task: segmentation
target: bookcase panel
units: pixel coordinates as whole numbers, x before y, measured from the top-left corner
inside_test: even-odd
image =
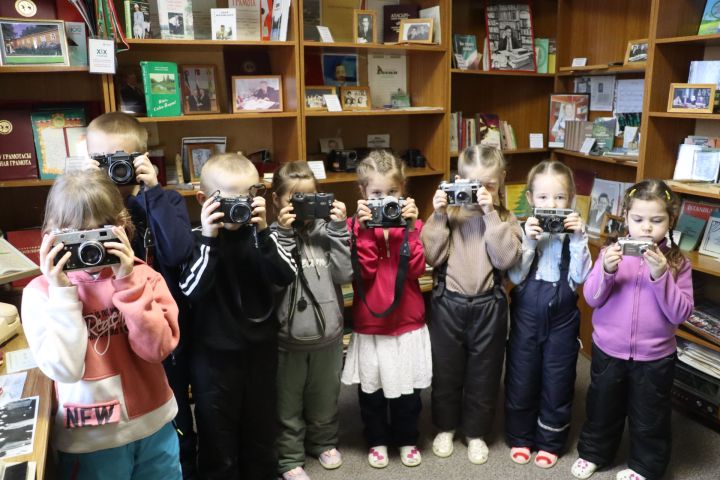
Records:
[[[40,73],[2,74],[2,81],[0,91],[0,102],[9,102],[32,101],[38,103],[38,99],[42,97],[42,102],[103,102],[102,75],[92,75],[85,72],[65,72],[61,74]]]
[[[695,128],[695,119],[685,119],[658,117],[647,117],[642,119],[646,124],[647,131],[645,138],[651,140],[643,142],[644,153],[640,156],[645,160],[640,163],[638,170],[638,178],[656,178],[667,179],[672,178],[679,146],[686,136],[694,134]]]
[[[662,38],[682,36],[697,35],[700,23],[707,0],[674,0],[668,1],[657,1],[658,10],[656,30],[656,38]]]
[[[626,182],[635,182],[637,177],[636,168],[625,165],[595,161],[572,155],[566,155],[556,149],[553,153],[554,158],[563,162],[574,171],[583,170],[593,172],[597,178]]]
[[[320,154],[319,139],[339,137],[343,139],[344,149],[350,149],[367,146],[367,134],[389,134],[391,147],[396,154],[402,154],[409,148],[415,148],[410,142],[410,129],[413,122],[408,116],[393,117],[360,116],[356,117],[306,117],[306,146],[308,159],[316,158],[319,154],[323,159],[326,154]]]
[[[703,60],[704,52],[704,46],[698,45],[656,44],[652,64],[652,79],[649,90],[649,112],[665,112],[667,108],[670,85],[672,83],[687,83],[690,64],[692,60]]]

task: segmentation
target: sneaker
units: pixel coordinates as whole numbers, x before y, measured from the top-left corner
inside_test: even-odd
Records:
[[[371,467],[376,468],[384,468],[388,466],[388,461],[387,446],[376,446],[369,449],[368,457],[368,461]]]
[[[453,441],[454,435],[454,431],[448,431],[446,432],[441,432],[437,434],[433,442],[433,447],[432,445],[433,453],[437,456],[443,458],[449,457],[453,452],[454,448]]]
[[[310,478],[305,471],[303,467],[299,466],[289,471],[283,473],[282,476],[283,480],[310,480]]]
[[[318,459],[322,467],[327,470],[331,470],[339,468],[342,464],[342,457],[340,452],[335,448],[331,449],[321,453]]]
[[[400,454],[402,463],[406,466],[411,467],[418,466],[422,461],[421,453],[414,444],[413,446],[404,446],[400,448]]]
[[[579,457],[572,466],[571,471],[573,475],[577,478],[582,480],[590,477],[597,470],[598,466],[591,462],[585,460]]]
[[[487,445],[483,439],[479,438],[468,439],[468,458],[472,464],[483,464],[488,461],[489,450]]]
[[[631,469],[626,469],[619,472],[616,477],[616,480],[646,480],[645,477],[637,473]]]
[[[534,463],[537,467],[546,469],[554,466],[557,462],[558,456],[552,453],[543,450],[539,450],[535,457]]]
[[[530,461],[531,457],[531,450],[527,447],[512,447],[510,453],[512,461],[518,464],[526,464]]]

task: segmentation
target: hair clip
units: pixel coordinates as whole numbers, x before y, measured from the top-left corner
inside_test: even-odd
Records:
[[[636,190],[638,189],[634,188],[628,193],[628,197],[633,197],[633,196],[636,192]]]
[[[670,202],[671,200],[671,195],[669,191],[667,190],[664,191],[664,192],[668,201]]]

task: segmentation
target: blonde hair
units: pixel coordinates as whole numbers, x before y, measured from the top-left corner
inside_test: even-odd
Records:
[[[144,154],[147,150],[148,132],[138,121],[137,119],[127,114],[120,112],[108,112],[98,117],[91,121],[87,128],[87,135],[91,136],[95,131],[109,135],[115,135],[121,137],[122,143],[132,145],[131,151],[126,153],[140,152]],[[89,152],[92,153],[100,153],[98,152]]]
[[[318,190],[318,183],[311,169],[306,161],[294,161],[285,163],[276,169],[273,175],[273,189],[275,194],[279,197],[283,196],[294,187],[297,182],[303,180],[312,180],[314,184],[316,191]]]
[[[200,185],[202,191],[209,195],[217,188],[216,174],[228,174],[253,175],[259,179],[258,171],[252,162],[244,156],[238,153],[213,154],[203,166],[201,172]]]
[[[506,162],[501,151],[497,148],[483,145],[473,145],[463,150],[460,154],[458,160],[458,172],[461,178],[467,178],[469,169],[477,167],[481,167],[487,169],[496,169],[502,172],[506,172]],[[498,177],[498,197],[501,203],[495,207],[500,217],[504,222],[507,218],[509,213],[504,203],[504,174]]]
[[[390,176],[392,180],[400,184],[404,191],[406,182],[404,162],[387,150],[376,150],[370,152],[368,156],[360,162],[357,168],[358,185],[362,188],[366,188],[369,182],[371,173],[375,173],[384,176]]]
[[[134,227],[129,213],[125,207],[119,190],[106,173],[99,170],[85,170],[68,173],[60,176],[55,181],[48,194],[45,209],[45,216],[42,229],[43,233],[48,233],[54,229],[81,229],[94,228],[106,225],[114,225],[124,227],[130,239],[134,237]]]
[[[527,183],[527,191],[533,193],[533,184],[537,175],[546,174],[550,174],[565,177],[567,190],[569,197],[569,201],[572,201],[576,193],[574,178],[572,171],[568,166],[561,162],[554,160],[544,160],[531,168],[528,174]]]

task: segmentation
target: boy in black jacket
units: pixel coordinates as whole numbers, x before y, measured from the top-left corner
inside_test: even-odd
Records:
[[[259,183],[258,172],[250,161],[236,153],[212,156],[201,170],[201,189],[196,196],[202,207],[200,228],[194,230],[195,244],[192,256],[183,269],[179,286],[191,301],[194,318],[192,380],[199,439],[199,470],[204,479],[276,479],[275,453],[277,344],[278,323],[274,311],[272,285],[285,286],[295,281],[296,269],[290,255],[277,243],[277,234],[268,230],[264,198],[254,195]],[[232,204],[222,208],[218,196]],[[249,221],[237,223],[244,212]]]

